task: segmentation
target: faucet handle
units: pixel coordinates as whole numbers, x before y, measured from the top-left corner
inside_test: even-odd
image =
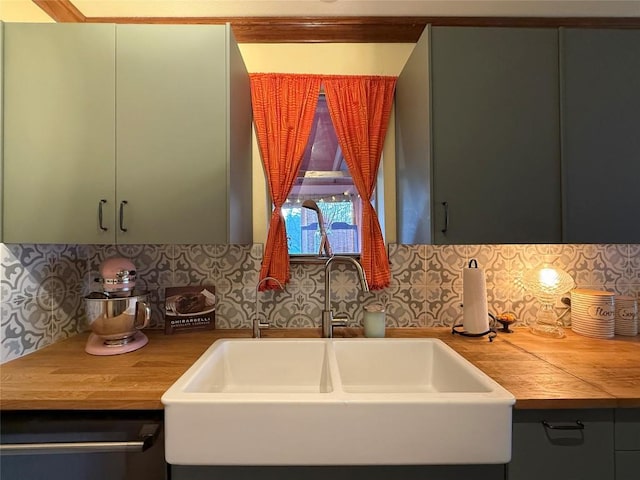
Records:
[[[349,318],[347,317],[338,317],[336,318],[332,318],[332,319],[331,323],[332,327],[346,327],[348,324]]]
[[[261,329],[267,329],[271,326],[269,322],[262,321],[255,318],[253,322],[253,337],[256,338],[261,338],[261,332],[260,334]]]

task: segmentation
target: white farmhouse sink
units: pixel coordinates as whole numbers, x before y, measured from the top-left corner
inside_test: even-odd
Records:
[[[217,340],[161,398],[165,406],[166,458],[169,463],[183,465],[325,465],[462,464],[507,463],[511,456],[511,412],[515,399],[511,394],[438,339],[239,339]]]

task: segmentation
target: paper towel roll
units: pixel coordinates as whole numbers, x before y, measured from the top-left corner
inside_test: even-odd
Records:
[[[477,267],[477,262],[473,260],[469,263],[469,267],[463,270],[463,327],[465,332],[473,334],[479,334],[487,332],[489,330],[487,298],[485,273],[483,269]]]

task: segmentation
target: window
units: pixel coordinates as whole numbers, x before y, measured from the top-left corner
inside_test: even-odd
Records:
[[[322,93],[319,98],[312,128],[299,172],[291,192],[282,209],[286,227],[290,255],[319,255],[322,237],[320,220],[324,221],[327,237],[332,253],[337,254],[360,254],[360,223],[362,203],[352,179],[338,142],[330,117],[325,97]],[[381,187],[379,180],[374,197]],[[313,210],[316,205],[322,215]],[[381,171],[377,177],[382,178]]]

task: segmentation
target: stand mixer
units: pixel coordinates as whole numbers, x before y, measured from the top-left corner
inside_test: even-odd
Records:
[[[85,297],[85,306],[88,323],[92,331],[86,344],[85,351],[93,355],[115,355],[125,353],[139,349],[148,343],[148,339],[140,330],[148,325],[151,315],[151,310],[148,300],[148,292],[143,290],[135,290],[136,273],[134,264],[130,260],[119,257],[113,257],[105,260],[100,267],[100,277],[95,280],[100,284],[100,288]]]

